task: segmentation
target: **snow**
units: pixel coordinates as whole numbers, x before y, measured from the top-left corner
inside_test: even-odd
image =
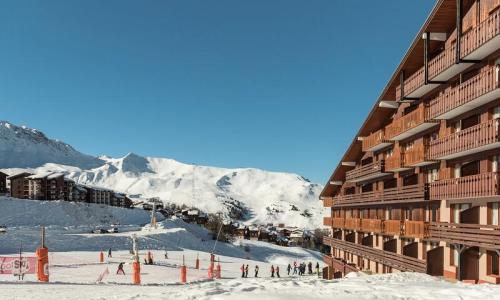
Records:
[[[500,286],[488,285],[472,285],[450,282],[423,274],[411,273],[400,273],[381,275],[371,275],[352,273],[346,279],[326,281],[311,275],[300,277],[286,275],[286,266],[293,261],[319,263],[323,267],[321,253],[295,247],[283,247],[259,241],[237,240],[233,244],[215,243],[206,229],[194,224],[188,224],[177,218],[162,220],[155,229],[145,224],[149,219],[149,212],[58,201],[54,202],[0,198],[0,207],[6,211],[0,215],[0,223],[7,224],[7,234],[0,234],[0,256],[18,255],[19,248],[22,244],[24,255],[32,255],[39,243],[39,224],[47,225],[47,245],[49,249],[50,273],[50,284],[38,284],[34,275],[27,275],[22,283],[10,275],[0,275],[0,299],[76,299],[236,299],[299,299],[303,300],[318,299],[497,299],[500,292]],[[151,251],[155,260],[155,265],[141,265],[141,286],[131,286],[131,256],[128,251],[131,247],[130,237],[133,233],[137,236],[141,260]],[[209,253],[215,249],[214,253],[222,268],[222,280],[208,280]],[[89,224],[106,225],[119,220],[118,233],[89,234]],[[249,265],[249,276],[253,277],[254,265],[260,266],[260,278],[240,278],[240,267],[243,263]],[[184,261],[187,267],[187,285],[179,284],[180,273],[179,267]],[[98,263],[99,252],[113,248],[113,257],[105,259],[104,263]],[[280,267],[282,278],[269,278],[271,264]],[[119,262],[125,262],[125,276],[115,274]],[[107,268],[110,273],[97,285],[96,279]],[[201,270],[194,269],[196,257],[200,259]],[[103,216],[100,210],[109,208]],[[163,258],[166,249],[168,253],[168,259]]]
[[[0,166],[1,170],[10,175],[25,171],[36,174],[63,173],[69,178],[80,184],[109,189],[141,198],[149,198],[158,197],[164,201],[196,208],[207,213],[223,212],[225,217],[231,216],[235,219],[240,219],[247,224],[281,223],[310,229],[322,227],[323,206],[318,198],[323,186],[310,182],[297,174],[271,172],[250,168],[229,169],[185,164],[165,158],[142,157],[132,152],[121,158],[111,158],[107,156],[93,157],[80,153],[67,144],[47,138],[41,131],[21,127],[2,121],[0,125]]]

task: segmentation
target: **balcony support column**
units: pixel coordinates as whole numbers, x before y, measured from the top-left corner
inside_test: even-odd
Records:
[[[405,70],[402,70],[400,74],[400,80],[401,92],[400,99],[397,101],[402,102],[410,102],[419,100],[419,98],[407,97],[404,96],[404,88],[405,74]]]
[[[461,275],[461,259],[462,253],[468,248],[464,245],[460,244],[453,244],[454,247],[457,251],[458,249],[458,255],[457,268],[457,272],[456,276],[458,281],[460,281],[462,280]]]
[[[456,44],[455,42],[456,48],[456,55],[455,62],[456,64],[465,63],[477,63],[481,61],[479,60],[465,60],[461,58],[461,41],[463,25],[463,0],[456,0],[456,33],[457,31],[456,38]]]

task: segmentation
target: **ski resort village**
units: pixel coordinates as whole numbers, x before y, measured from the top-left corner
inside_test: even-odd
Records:
[[[0,3],[0,120],[0,144],[0,299],[302,299],[500,299],[500,0],[350,1],[102,1],[6,1]]]

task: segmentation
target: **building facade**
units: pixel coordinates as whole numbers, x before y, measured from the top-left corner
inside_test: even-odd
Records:
[[[330,277],[338,277],[350,272],[363,270],[375,273],[402,272],[419,272],[472,282],[500,283],[500,228],[499,224],[500,188],[500,88],[499,84],[500,44],[500,0],[438,0],[435,6],[351,144],[331,176],[321,195],[324,206],[330,211],[323,224],[332,229],[332,234],[323,240],[331,249],[330,255],[325,257]]]
[[[15,174],[8,177],[6,178],[9,180],[10,184],[9,191],[10,189],[10,196],[14,198],[24,199],[28,199],[29,197],[29,180],[26,178],[32,175],[32,174],[26,172],[22,172],[22,173]]]

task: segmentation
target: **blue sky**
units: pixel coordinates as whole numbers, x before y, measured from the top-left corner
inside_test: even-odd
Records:
[[[235,1],[179,0],[175,1],[81,0],[7,0],[0,2],[0,119],[42,130],[51,137],[66,141],[82,152],[98,155],[122,156],[131,151],[146,156],[169,157],[183,162],[226,167],[255,167],[275,171],[296,172],[316,182],[325,183],[434,4],[433,0],[419,1],[269,0]]]

